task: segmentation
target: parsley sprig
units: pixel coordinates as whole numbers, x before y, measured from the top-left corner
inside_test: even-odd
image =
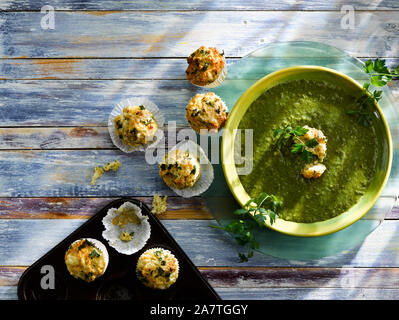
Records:
[[[317,147],[318,143],[315,139],[311,139],[305,142],[304,142],[298,137],[304,136],[308,131],[308,129],[300,126],[294,129],[290,126],[286,126],[285,128],[281,129],[277,129],[273,131],[274,138],[277,138],[276,143],[276,147],[279,151],[283,145],[290,144],[291,149],[291,153],[299,154],[303,160],[307,163],[311,161],[313,157],[313,153],[306,148],[312,148]],[[292,145],[293,141],[295,143]]]
[[[363,84],[363,89],[361,94],[356,100],[355,104],[358,108],[347,111],[348,114],[356,117],[358,123],[365,127],[371,126],[371,118],[374,102],[378,102],[382,97],[383,90],[371,89],[371,85],[377,88],[382,88],[394,79],[399,79],[399,66],[397,66],[391,70],[386,66],[386,59],[378,59],[378,58],[373,61],[370,59],[365,62],[363,66],[364,72],[370,76],[370,81]]]
[[[255,227],[259,226],[263,227],[268,220],[271,225],[274,223],[278,216],[278,211],[282,204],[282,203],[276,196],[261,192],[258,197],[249,199],[243,208],[238,209],[234,211],[234,214],[240,218],[231,222],[224,227],[212,225],[209,227],[220,229],[228,232],[233,235],[239,245],[248,245],[248,250],[247,254],[243,253],[238,253],[241,262],[245,262],[254,255],[254,250],[259,248],[259,242],[256,240],[252,231]]]

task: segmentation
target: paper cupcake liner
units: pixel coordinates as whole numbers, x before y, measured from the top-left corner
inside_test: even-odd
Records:
[[[151,227],[147,216],[143,216],[139,207],[134,204],[129,202],[125,202],[124,204],[117,209],[113,208],[108,211],[102,222],[105,228],[105,231],[103,231],[102,236],[108,241],[109,245],[119,252],[123,254],[130,255],[138,251],[143,248],[150,236],[151,232]],[[137,217],[140,219],[141,223],[139,226],[133,223],[129,223],[121,228],[117,225],[112,224],[113,218],[119,214],[117,210],[123,208],[129,208],[135,210]],[[130,233],[134,232],[134,234],[131,241],[122,241],[120,238],[120,234],[124,232]]]
[[[107,268],[109,261],[109,255],[107,250],[104,244],[98,240],[97,239],[89,238],[82,238],[75,241],[71,244],[71,246],[77,242],[82,240],[86,240],[90,242],[99,250],[100,250],[103,255],[105,262],[105,266],[103,274],[104,274]],[[98,276],[100,277],[102,274]]]
[[[154,147],[162,140],[163,134],[162,128],[165,124],[165,120],[164,116],[156,104],[146,98],[138,97],[132,97],[123,100],[116,104],[109,116],[108,121],[108,130],[112,141],[115,146],[119,148],[122,152],[130,153],[134,151],[139,151],[143,152],[150,148]],[[114,122],[115,117],[122,114],[125,107],[132,106],[138,106],[143,104],[153,115],[156,122],[158,126],[158,129],[154,136],[154,140],[149,142],[144,145],[132,146],[124,143],[119,137],[116,133]]]
[[[173,253],[169,250],[165,248],[161,247],[153,247],[146,250],[146,251],[141,254],[137,261],[136,266],[136,275],[138,275],[138,267],[139,261],[142,256],[150,251],[162,250],[167,253],[171,256],[175,258],[176,262],[176,270],[177,276],[176,274],[176,279],[168,288],[171,286],[176,283],[179,277],[180,272],[180,268],[179,261]],[[163,290],[167,289],[167,288],[163,289],[158,288],[160,289],[158,290]]]
[[[187,118],[187,116],[185,116],[188,124],[190,125],[191,129],[192,129],[197,133],[203,135],[219,133],[217,132],[225,126],[219,128],[219,130],[200,129],[204,131],[200,132],[202,131],[199,132],[193,128]],[[229,111],[227,107],[227,105],[221,97],[216,94],[214,95],[221,100],[224,111],[228,112]],[[205,92],[198,92],[201,94],[207,93]],[[188,100],[191,101],[191,99],[195,97],[195,95]]]
[[[187,198],[200,195],[208,189],[212,183],[214,178],[214,172],[213,167],[206,155],[203,149],[197,144],[190,140],[185,140],[180,142],[169,151],[169,153],[173,152],[178,149],[182,151],[187,151],[191,154],[195,156],[199,159],[201,171],[199,180],[191,187],[180,189],[169,186],[177,195]]]
[[[217,79],[211,83],[203,86],[203,87],[208,88],[213,88],[219,86],[224,80],[227,74],[227,66],[226,63],[224,67],[221,71]]]

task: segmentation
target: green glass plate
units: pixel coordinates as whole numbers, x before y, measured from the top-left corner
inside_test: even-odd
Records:
[[[388,87],[383,89],[383,97],[379,102],[390,128],[393,142],[393,162],[390,177],[380,198],[369,212],[359,220],[350,226],[340,231],[328,235],[316,237],[298,237],[286,235],[269,229],[260,227],[254,230],[255,237],[260,245],[258,251],[265,254],[285,259],[304,260],[318,259],[340,253],[360,245],[369,234],[379,226],[395,204],[399,185],[399,167],[396,162],[399,139],[399,116],[394,107],[394,99]],[[266,75],[279,69],[301,65],[313,65],[327,67],[342,72],[361,83],[368,80],[367,76],[363,71],[362,62],[339,49],[318,42],[297,41],[299,42],[282,42],[269,44],[257,50],[228,66],[227,76],[222,84],[212,90],[224,100],[230,111],[240,96],[255,82]],[[214,164],[215,176],[214,182],[207,191],[202,195],[215,218],[222,227],[234,219],[233,211],[239,207],[228,188],[219,159],[219,164]],[[216,150],[208,149],[208,153],[214,155]]]

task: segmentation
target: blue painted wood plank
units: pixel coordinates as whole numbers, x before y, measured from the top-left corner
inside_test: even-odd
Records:
[[[398,300],[399,294],[399,290],[385,289],[380,289],[376,288],[372,289],[356,288],[352,289],[332,288],[271,288],[264,289],[248,288],[243,289],[231,288],[215,288],[215,290],[223,300]],[[17,286],[4,286],[0,288],[0,300],[17,300]]]
[[[32,79],[38,79],[42,80],[51,79],[79,79],[84,80],[88,79],[95,80],[99,79],[110,80],[118,80],[122,79],[131,80],[186,80],[185,71],[187,67],[186,59],[182,58],[174,59],[115,59],[4,59],[0,66],[0,78],[9,80]],[[258,74],[265,75],[275,70],[292,64],[290,61],[298,58],[283,58],[279,59],[269,58],[260,59],[256,69]],[[325,62],[325,58],[304,58],[300,62],[304,65],[319,65],[319,61]],[[341,69],[342,61],[337,58],[330,58],[330,64],[325,66],[334,69]],[[387,66],[392,67],[399,65],[399,58],[386,59]],[[359,73],[353,75],[357,79],[366,79],[364,73],[359,69]],[[227,58],[227,65],[238,61],[238,58]],[[228,74],[228,79],[235,79],[238,75]],[[246,79],[246,74],[240,75],[240,79]]]
[[[129,154],[123,153],[119,150],[57,150],[42,151],[36,150],[4,151],[0,152],[0,197],[97,197],[128,196],[150,196],[157,192],[167,195],[175,195],[160,178],[157,163],[147,163],[144,153],[136,152]],[[104,174],[94,187],[90,184],[94,166],[103,165],[115,159],[121,160],[122,166],[118,171]],[[394,162],[392,168],[392,179],[396,179],[399,168],[399,162]],[[386,190],[383,194],[392,195],[395,190]],[[397,181],[393,180],[390,185],[392,188],[397,185]],[[399,156],[395,151],[395,157]]]
[[[0,81],[0,90],[1,126],[101,126],[107,126],[108,117],[115,104],[124,99],[132,96],[145,97],[157,104],[164,114],[167,121],[176,121],[178,126],[186,126],[185,108],[191,97],[200,91],[186,80],[159,80],[155,81],[137,80],[104,80],[100,81],[80,80],[61,81],[55,80],[40,81],[32,80],[22,81]]]
[[[372,289],[356,288],[351,289],[335,288],[268,288],[267,290],[254,288],[248,289],[218,288],[216,290],[223,300],[234,300],[238,299],[249,300],[399,300],[399,290],[383,289],[376,288]]]
[[[392,11],[356,12],[355,28],[351,29],[341,28],[341,21],[345,14],[338,11],[331,12],[249,11],[244,13],[236,11],[207,12],[203,11],[188,12],[184,11],[170,12],[127,11],[108,14],[99,14],[95,12],[57,12],[55,18],[55,30],[42,29],[40,23],[43,16],[40,12],[0,12],[0,23],[1,39],[0,57],[6,58],[25,57],[62,58],[71,57],[186,57],[194,50],[203,44],[223,49],[227,57],[240,57],[268,42],[296,40],[310,40],[323,42],[345,50],[356,56],[374,56],[397,57],[398,36],[396,25],[397,20]]]
[[[17,152],[3,151],[0,158],[0,195],[15,197],[60,197],[64,196],[81,197],[101,195],[106,196],[150,196],[157,192],[167,195],[175,195],[160,178],[157,164],[148,164],[142,152],[136,152],[129,154],[124,153],[118,150],[96,151],[92,150],[72,151],[23,151]],[[104,164],[117,159],[123,164],[117,172],[108,172],[98,179],[96,185],[90,185],[95,166]]]
[[[176,121],[177,126],[186,127],[185,108],[190,98],[199,92],[205,91],[192,85],[186,80],[52,80],[2,80],[0,84],[0,116],[1,122],[0,127],[17,126],[106,126],[108,117],[114,105],[123,99],[134,96],[145,97],[157,104],[164,114],[167,121]],[[390,87],[395,98],[399,98],[399,82],[395,81]]]
[[[88,1],[78,0],[54,0],[49,3],[57,10],[299,10],[340,10],[343,4],[341,0],[321,1],[323,0],[302,1],[278,0],[268,0],[270,1],[256,0],[247,1],[233,0],[205,1],[199,0],[185,1],[187,0],[161,1],[135,0],[113,1],[115,0],[102,0],[101,2],[93,0]],[[50,4],[45,0],[35,0],[34,2],[26,0],[3,0],[0,5],[0,9],[7,10],[40,10],[42,6]],[[357,0],[353,0],[349,3],[357,10],[374,10],[399,9],[399,4],[394,0],[387,0],[379,2]]]
[[[208,226],[217,222],[206,220],[163,220],[162,222],[183,249],[197,266],[212,267],[222,266],[239,267],[258,267],[262,266],[273,267],[361,267],[376,268],[380,267],[393,268],[399,268],[399,240],[397,236],[399,229],[399,221],[386,221],[372,233],[366,239],[360,246],[330,257],[306,261],[280,259],[258,253],[246,263],[239,263],[237,253],[244,250],[238,244],[222,231]],[[54,219],[48,220],[2,219],[0,223],[0,266],[30,265],[82,224],[85,220],[66,220]]]
[[[0,219],[88,219],[97,213],[100,208],[104,207],[111,202],[120,197],[82,198],[51,198],[45,197],[43,198],[0,198]],[[203,198],[199,197],[185,198],[174,196],[167,198],[167,212],[158,215],[159,219],[163,220],[168,219],[213,219],[212,215],[208,209]],[[141,197],[135,198],[147,204],[151,208],[152,206],[153,196]]]
[[[0,129],[0,149],[70,149],[100,149],[109,148],[116,149],[111,140],[109,134],[107,127],[84,127],[62,128],[40,128],[33,127],[31,128],[12,128]]]

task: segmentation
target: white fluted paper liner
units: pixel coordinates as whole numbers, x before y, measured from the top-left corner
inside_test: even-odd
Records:
[[[145,265],[148,261],[144,260],[146,256],[150,253],[153,253],[158,250],[162,250],[173,259],[175,260],[176,264],[176,270],[173,275],[173,280],[166,286],[162,288],[155,288],[154,286],[150,286],[147,284],[143,282],[143,284],[154,289],[159,289],[164,290],[168,288],[174,284],[177,280],[179,276],[180,268],[179,261],[171,251],[162,247],[154,247],[149,249],[142,253],[137,261],[136,268],[136,274],[140,280],[139,274],[140,268],[140,267],[143,263]]]
[[[76,243],[82,240],[86,240],[93,244],[102,254],[104,258],[105,264],[105,266],[103,274],[104,274],[107,268],[109,261],[109,255],[107,250],[104,244],[98,240],[97,239],[89,238],[82,238],[75,241],[71,244],[71,246]]]
[[[108,130],[112,141],[114,145],[118,147],[122,151],[128,153],[135,151],[141,151],[143,152],[147,150],[147,148],[154,147],[160,142],[163,135],[162,127],[164,126],[165,122],[164,116],[160,110],[157,105],[148,99],[143,97],[132,97],[123,100],[116,104],[109,116],[108,121]],[[114,121],[115,117],[122,114],[125,107],[134,106],[139,106],[142,105],[146,107],[153,115],[155,120],[158,126],[158,129],[154,136],[154,140],[149,142],[144,145],[132,146],[124,143],[119,137],[116,132],[115,127]]]
[[[150,224],[147,216],[142,215],[140,208],[131,202],[126,202],[117,209],[115,208],[108,210],[107,215],[103,218],[102,222],[106,230],[101,235],[108,241],[109,245],[122,254],[130,255],[138,251],[143,248],[150,236],[151,230]],[[117,225],[112,224],[112,220],[119,214],[118,209],[122,209],[127,208],[134,210],[141,223],[138,225],[130,222],[121,228]],[[120,236],[122,232],[133,233],[132,240],[128,241],[121,241]]]
[[[200,163],[200,177],[198,181],[191,187],[180,189],[169,186],[177,195],[187,198],[200,195],[208,189],[212,183],[214,178],[214,172],[213,167],[206,155],[203,149],[197,144],[190,140],[184,140],[179,143],[170,150],[169,153],[173,152],[178,149],[182,151],[188,151],[191,155],[196,156]]]

